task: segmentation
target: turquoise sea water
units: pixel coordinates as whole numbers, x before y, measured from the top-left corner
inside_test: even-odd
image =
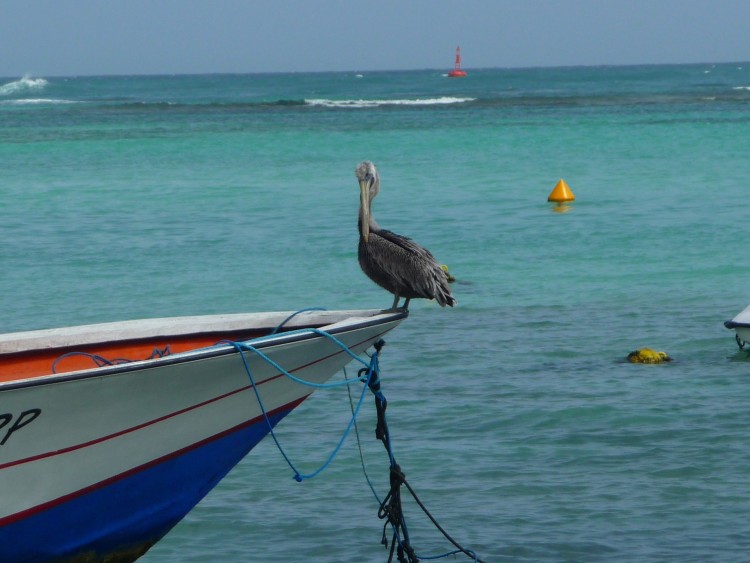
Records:
[[[450,80],[440,71],[155,77],[8,77],[0,80],[0,328],[2,332],[135,318],[248,311],[387,307],[393,299],[361,274],[356,260],[358,191],[353,168],[365,158],[378,164],[383,184],[373,210],[380,224],[427,245],[455,276],[455,310],[416,300],[408,320],[388,338],[380,363],[396,457],[422,499],[452,537],[487,561],[747,561],[750,553],[750,362],[721,323],[750,303],[750,268],[744,254],[750,156],[750,69],[748,64],[471,71],[466,79]],[[142,561],[386,561],[376,504],[363,477],[356,440],[351,438],[332,466],[317,479],[298,484],[271,441],[265,441]],[[279,426],[279,437],[293,460],[305,470],[315,469],[333,448],[350,416],[347,392],[319,391]],[[367,471],[384,495],[389,461],[374,435],[374,408],[368,403],[359,425]],[[452,549],[408,501],[405,508],[413,545],[422,557]],[[675,361],[661,366],[630,365],[623,358],[641,346],[667,351]],[[577,198],[562,211],[545,200],[559,178],[564,178]]]

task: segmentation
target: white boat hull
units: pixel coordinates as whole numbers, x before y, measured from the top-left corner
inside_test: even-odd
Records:
[[[736,339],[738,345],[742,350],[746,343],[750,342],[750,305],[749,305],[732,319],[724,323],[725,327],[735,331]]]
[[[224,345],[143,361],[0,383],[0,561],[29,561],[86,556],[94,560],[133,560],[165,534],[270,430],[266,414],[274,425],[311,394],[312,389],[291,380],[251,351],[244,353],[262,403],[261,408],[241,357],[233,346]],[[316,333],[293,333],[251,342],[279,365],[303,380],[323,383],[352,359],[334,342]],[[389,313],[331,325],[328,330],[355,353],[361,353],[402,321],[405,315]]]

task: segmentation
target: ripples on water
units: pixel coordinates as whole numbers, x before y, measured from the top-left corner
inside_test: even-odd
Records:
[[[449,533],[488,561],[741,561],[750,549],[748,362],[721,324],[750,301],[743,247],[745,186],[750,175],[749,75],[737,65],[716,66],[477,71],[464,81],[448,81],[439,72],[188,77],[118,77],[0,80],[0,125],[5,197],[1,211],[4,331],[141,317],[310,307],[353,308],[387,306],[392,299],[365,279],[356,265],[356,163],[367,157],[379,165],[384,185],[373,210],[381,225],[412,236],[451,266],[459,305],[453,311],[415,302],[410,319],[388,337],[381,364],[396,455],[413,486]],[[316,480],[298,484],[270,441],[262,444],[142,561],[384,561],[376,504],[362,477],[358,452],[352,440],[333,466]],[[309,470],[324,460],[345,426],[350,406],[345,392],[317,393],[279,427],[279,435],[293,457]],[[368,470],[382,492],[387,485],[387,457],[373,437],[374,416],[369,403],[359,426]],[[418,554],[430,555],[450,549],[408,503],[407,517]],[[647,346],[666,350],[676,361],[663,366],[635,366],[624,361],[628,351]],[[578,197],[567,213],[554,213],[545,198],[561,176]]]

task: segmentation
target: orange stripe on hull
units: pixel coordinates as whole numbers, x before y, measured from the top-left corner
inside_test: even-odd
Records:
[[[53,365],[57,361],[54,373],[64,373],[95,368],[99,365],[87,354],[99,356],[112,363],[122,363],[122,360],[134,361],[148,359],[154,355],[156,350],[163,351],[167,346],[171,354],[212,346],[224,340],[246,340],[264,335],[266,331],[250,334],[220,334],[181,336],[114,342],[86,346],[79,348],[58,348],[46,350],[36,350],[4,355],[0,356],[0,382],[5,382],[31,378],[53,374]],[[61,357],[72,352],[83,352],[79,354]]]

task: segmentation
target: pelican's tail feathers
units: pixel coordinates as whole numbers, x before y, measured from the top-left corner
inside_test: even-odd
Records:
[[[449,288],[440,284],[436,293],[435,298],[441,307],[445,307],[446,305],[452,307],[457,303],[455,299],[452,295]]]

